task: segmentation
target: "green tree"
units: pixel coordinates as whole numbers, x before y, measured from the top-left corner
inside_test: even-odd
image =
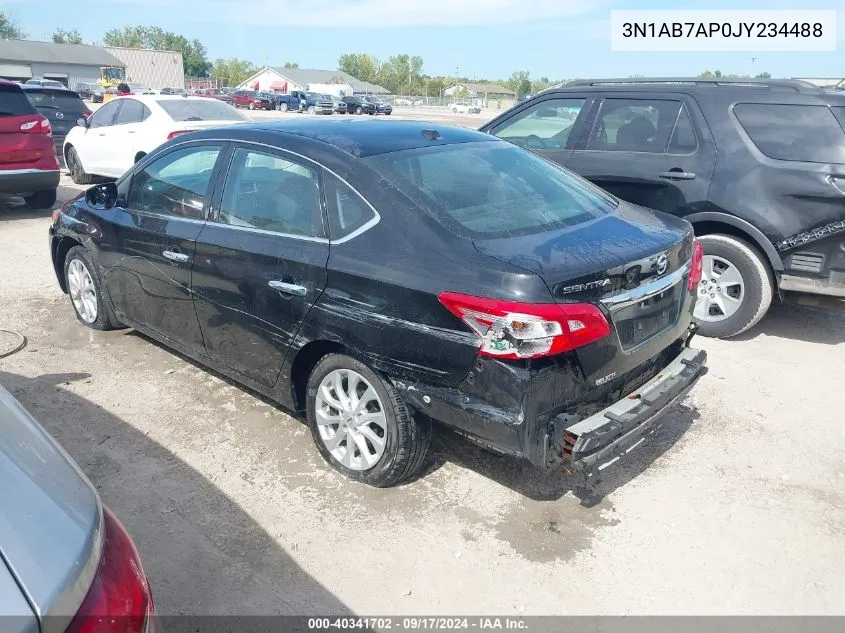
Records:
[[[763,72],[756,75],[755,78],[760,79],[771,79],[771,74],[768,72]]]
[[[83,44],[83,38],[77,29],[67,30],[58,27],[52,35],[52,42],[60,44]]]
[[[415,91],[419,92],[422,85],[421,76],[423,65],[423,59],[418,56],[410,56],[406,54],[401,54],[390,57],[379,69],[376,82],[395,94],[404,94]]]
[[[197,39],[189,40],[183,36],[165,30],[156,26],[137,26],[127,25],[122,28],[109,30],[104,34],[103,41],[105,46],[177,51],[182,52],[185,74],[191,76],[207,76],[213,66],[207,57],[207,51],[204,45]]]
[[[429,77],[424,80],[424,90],[427,96],[437,97],[441,96],[442,91],[449,85],[445,78],[441,77]]]
[[[524,96],[530,93],[532,89],[532,84],[529,71],[515,71],[505,83],[506,87],[515,92],[518,97]]]
[[[211,73],[212,76],[222,81],[227,86],[235,86],[241,83],[251,76],[256,70],[255,66],[251,61],[234,58],[227,59],[219,58],[214,61]]]
[[[375,58],[367,54],[359,54],[353,53],[342,55],[338,61],[338,69],[362,81],[372,83],[377,83],[380,65],[379,61]]]
[[[701,78],[711,78],[715,77],[714,73],[709,70],[706,70],[698,75]]]
[[[284,64],[284,68],[298,69],[300,65],[296,62],[287,62]]]
[[[4,12],[0,11],[0,39],[25,39],[27,35],[18,25],[16,21]]]

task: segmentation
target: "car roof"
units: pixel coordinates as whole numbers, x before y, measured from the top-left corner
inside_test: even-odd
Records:
[[[68,93],[74,95],[78,94],[73,90],[65,87],[51,86],[44,86],[33,84],[20,86],[24,92],[30,92],[28,91],[43,93],[47,92],[62,93]]]
[[[379,154],[427,147],[476,142],[504,142],[496,137],[464,127],[427,122],[405,120],[385,121],[349,119],[333,119],[309,118],[247,123],[216,130],[217,134],[221,132],[232,134],[234,138],[243,133],[258,132],[264,137],[268,134],[293,135],[330,145],[343,152],[361,158]]]

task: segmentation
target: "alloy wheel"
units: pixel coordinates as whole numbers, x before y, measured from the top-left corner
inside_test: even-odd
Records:
[[[321,440],[331,455],[342,465],[352,470],[363,471],[372,468],[383,455],[386,447],[388,426],[384,407],[374,387],[360,374],[352,370],[340,369],[329,372],[322,380],[317,390],[315,406],[317,426]]]
[[[81,319],[88,324],[94,323],[97,319],[98,313],[97,296],[92,276],[84,263],[78,259],[74,259],[68,264],[67,278],[68,290],[75,308]]]
[[[703,259],[703,269],[702,278],[697,291],[697,300],[694,311],[694,318],[700,321],[717,322],[733,316],[741,306],[744,298],[745,282],[737,267],[725,258],[714,255],[705,255]]]

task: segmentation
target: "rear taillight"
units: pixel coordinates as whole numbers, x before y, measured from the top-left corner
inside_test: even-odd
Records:
[[[67,629],[67,633],[140,633],[145,631],[148,618],[153,617],[155,612],[152,596],[136,549],[125,529],[108,509],[104,509],[104,536],[102,554],[98,571],[84,601]]]
[[[693,243],[693,249],[691,261],[691,268],[688,286],[688,290],[692,290],[696,288],[702,279],[703,263],[703,249],[700,242],[697,238],[694,238]]]
[[[42,116],[38,118],[21,124],[20,129],[21,132],[33,134],[44,134],[51,135],[52,131],[49,121]]]
[[[190,130],[180,130],[176,131],[173,131],[168,134],[167,139],[167,140],[171,140],[176,137],[183,134],[190,132]]]
[[[87,118],[86,119],[92,115],[93,113],[92,111],[88,110],[84,110],[82,113],[83,118]]]
[[[478,297],[443,291],[439,296],[441,303],[470,327],[480,338],[479,354],[504,359],[535,358],[552,355],[578,348],[601,339],[610,333],[609,323],[597,306],[590,304],[538,304],[517,302]]]

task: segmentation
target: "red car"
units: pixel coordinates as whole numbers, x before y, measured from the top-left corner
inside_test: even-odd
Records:
[[[275,109],[275,101],[273,96],[264,94],[251,90],[239,90],[231,95],[234,101],[234,107],[246,107],[251,110],[258,109],[272,110]]]
[[[23,196],[26,206],[32,209],[50,208],[55,204],[60,175],[60,170],[50,124],[46,118],[37,111],[18,84],[0,79],[0,194]]]
[[[230,105],[234,105],[234,100],[232,96],[216,89],[203,89],[195,92],[194,96],[213,98],[228,104]]]

